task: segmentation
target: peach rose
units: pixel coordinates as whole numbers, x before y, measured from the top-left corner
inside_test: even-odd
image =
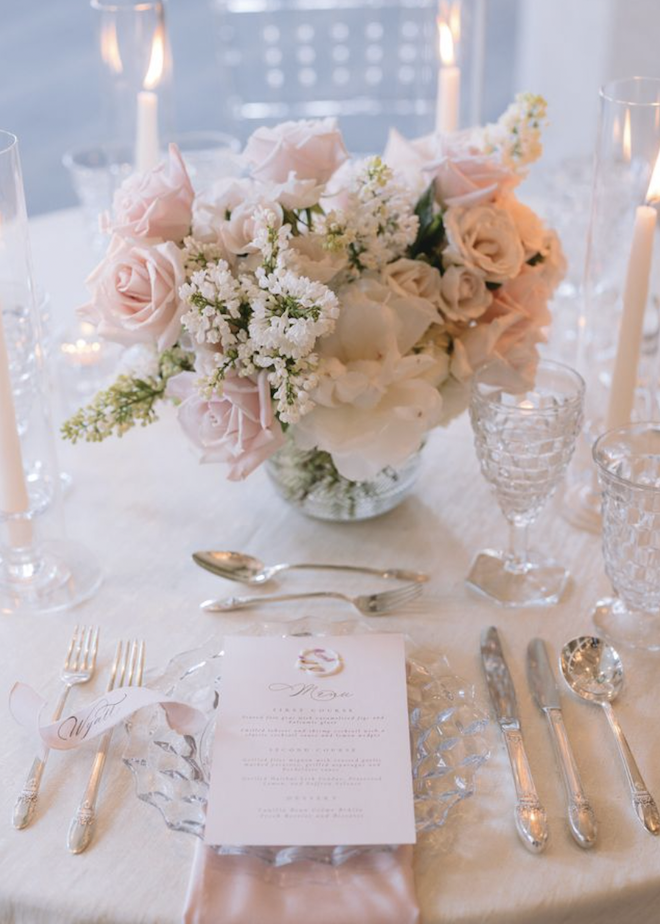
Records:
[[[486,285],[483,273],[466,266],[449,266],[441,278],[439,307],[444,317],[451,321],[464,322],[480,317],[486,310],[492,301],[492,295]]]
[[[298,181],[313,181],[322,187],[348,157],[341,133],[334,118],[327,118],[322,120],[310,121],[286,122],[272,128],[263,126],[256,130],[249,139],[242,156],[251,166],[251,173],[254,178],[262,182],[286,184],[290,181],[291,173],[295,174]]]
[[[546,237],[546,229],[538,215],[530,208],[511,196],[502,201],[498,204],[507,210],[511,216],[517,229],[525,254],[525,260],[529,259],[542,251]]]
[[[490,205],[471,207],[458,206],[449,208],[444,216],[445,229],[449,245],[442,255],[445,265],[465,265],[482,271],[487,282],[502,283],[518,274],[524,261],[524,253],[518,232],[512,218],[506,210]]]
[[[169,160],[167,164],[160,164],[150,171],[130,176],[115,193],[113,204],[114,217],[104,216],[101,223],[104,229],[126,238],[154,241],[158,240],[180,242],[190,232],[194,192],[179,150],[172,143],[169,148]]]
[[[201,462],[223,462],[229,464],[228,479],[242,480],[284,444],[284,437],[280,423],[274,415],[267,372],[261,371],[256,381],[230,373],[223,382],[222,395],[214,395],[208,399],[200,395],[194,386],[198,376],[192,372],[183,372],[169,380],[166,395],[179,401],[178,418],[185,433],[201,451]]]
[[[451,367],[451,374],[460,381],[467,381],[479,367],[489,360],[498,359],[526,379],[530,378],[537,360],[537,344],[545,339],[543,328],[550,320],[550,313],[547,305],[549,290],[539,275],[528,266],[519,276],[496,291],[491,305],[475,326],[469,328],[454,340]]]
[[[139,343],[156,343],[160,352],[176,344],[181,332],[181,318],[187,307],[179,297],[178,292],[185,279],[180,250],[173,242],[167,242],[151,246],[128,243],[116,235],[111,241],[107,255],[86,281],[91,294],[91,301],[80,309],[82,315],[98,325],[98,332],[107,339],[128,345]]]

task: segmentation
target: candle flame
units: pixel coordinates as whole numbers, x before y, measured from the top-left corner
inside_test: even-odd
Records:
[[[624,123],[622,141],[623,157],[626,162],[630,163],[632,156],[631,129],[630,109],[626,109]]]
[[[154,34],[149,64],[147,72],[144,79],[143,86],[144,90],[152,90],[156,88],[164,74],[165,56],[164,31],[162,26],[159,26]]]
[[[658,152],[648,189],[646,199],[647,204],[651,204],[660,201],[660,151]]]
[[[116,23],[113,21],[105,21],[102,26],[100,39],[101,53],[102,60],[108,67],[112,71],[116,74],[121,74],[123,70],[123,66],[119,50],[116,28]]]
[[[455,62],[455,57],[454,40],[450,26],[444,21],[438,18],[439,48],[440,56],[443,66],[452,66]]]

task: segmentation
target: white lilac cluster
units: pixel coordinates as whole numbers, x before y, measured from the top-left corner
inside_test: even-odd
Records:
[[[294,424],[313,407],[310,394],[317,384],[318,355],[315,350],[318,339],[331,332],[339,310],[337,297],[327,286],[297,274],[288,267],[290,226],[278,226],[276,213],[264,209],[257,219],[249,260],[237,262],[233,270],[225,259],[215,259],[194,270],[178,293],[190,309],[180,319],[199,354],[198,368],[201,374],[197,385],[199,392],[207,397],[222,392],[223,382],[230,370],[239,376],[250,377],[265,369],[280,422]],[[212,253],[212,246],[190,242],[188,246],[190,253]],[[255,266],[255,254],[262,260]]]
[[[487,154],[497,152],[504,164],[515,169],[519,169],[537,160],[542,154],[541,133],[547,122],[547,104],[544,97],[530,93],[520,93],[495,124],[485,126],[483,130],[483,149]]]
[[[440,138],[435,135],[410,141],[393,131],[383,156],[352,164],[334,120],[291,122],[254,132],[243,153],[243,176],[220,179],[214,186],[195,195],[178,149],[171,147],[169,163],[129,180],[120,191],[103,225],[112,235],[107,257],[88,279],[92,299],[83,311],[105,337],[140,349],[145,373],[128,364],[116,385],[66,425],[67,437],[97,439],[155,419],[154,404],[165,397],[175,401],[184,433],[199,447],[202,460],[228,463],[230,478],[243,478],[284,444],[285,429],[302,449],[329,453],[339,474],[356,481],[369,479],[383,468],[401,463],[422,444],[427,432],[465,407],[469,379],[484,362],[496,361],[525,376],[534,371],[537,347],[549,322],[548,302],[563,273],[563,256],[557,236],[514,194],[528,164],[540,155],[540,132],[547,114],[544,100],[529,94],[519,96],[497,124]]]
[[[346,254],[350,266],[356,275],[365,270],[376,271],[401,255],[410,247],[416,238],[419,222],[414,212],[414,203],[410,188],[395,179],[394,172],[377,156],[357,165],[347,194],[340,209],[331,211],[326,215],[323,225],[327,240],[328,249]]]

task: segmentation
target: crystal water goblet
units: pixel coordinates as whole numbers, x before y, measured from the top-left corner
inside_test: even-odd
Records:
[[[615,595],[597,602],[593,615],[594,621],[602,633],[615,642],[649,650],[660,650],[660,422],[634,424],[612,430],[599,437],[592,449],[602,493],[602,512],[603,522],[602,543],[606,573],[612,584]]]
[[[509,368],[498,362],[490,363],[475,374],[471,387],[470,410],[476,449],[482,473],[494,491],[500,507],[510,526],[510,548],[506,551],[487,549],[479,553],[467,578],[468,585],[495,601],[506,606],[547,605],[557,603],[566,585],[568,570],[542,554],[528,550],[527,531],[562,479],[574,450],[583,418],[584,383],[580,375],[569,367],[557,362],[548,360],[539,362],[533,387],[529,387]]]

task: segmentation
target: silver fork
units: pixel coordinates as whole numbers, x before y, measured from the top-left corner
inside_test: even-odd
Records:
[[[364,614],[375,616],[390,612],[420,596],[422,589],[421,584],[410,584],[399,588],[368,595],[352,597],[342,593],[333,591],[323,591],[277,595],[235,597],[207,600],[201,604],[201,608],[208,612],[223,612],[237,610],[249,607],[294,600],[317,598],[331,598],[346,601]]]
[[[98,746],[85,792],[69,828],[67,840],[67,845],[70,852],[78,854],[84,851],[92,840],[96,819],[96,804],[103,772],[112,735],[114,729],[110,729],[104,733]],[[141,685],[144,671],[145,650],[144,641],[135,640],[131,642],[119,642],[113,663],[107,690],[112,691],[115,687]]]
[[[57,721],[62,713],[71,687],[88,682],[94,674],[98,649],[99,627],[76,626],[71,638],[60,677],[62,688],[52,716],[52,721]],[[24,785],[14,807],[12,819],[14,827],[19,830],[28,826],[34,815],[41,782],[49,752],[47,750],[43,756],[35,758],[31,767]]]

